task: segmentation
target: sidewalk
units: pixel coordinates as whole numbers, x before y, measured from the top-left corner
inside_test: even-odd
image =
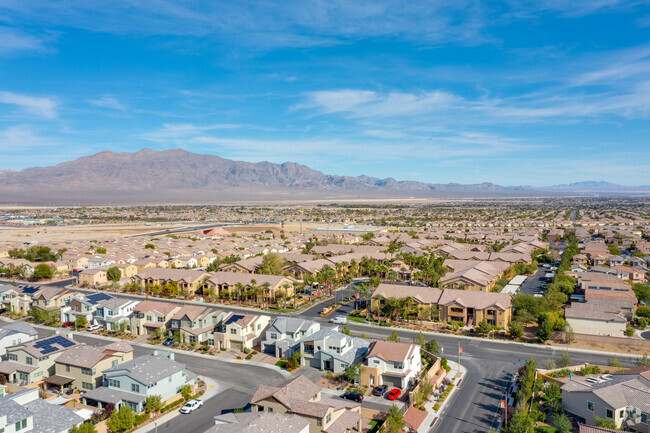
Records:
[[[169,421],[177,416],[181,415],[179,411],[179,407],[150,422],[142,427],[134,431],[133,433],[146,433],[155,430],[157,425],[161,425]],[[204,402],[209,399],[215,396],[220,390],[218,383],[214,380],[208,377],[204,378],[207,387],[206,392],[199,398]]]
[[[425,433],[429,431],[432,424],[437,419],[454,395],[467,371],[466,368],[453,361],[448,361],[448,364],[451,369],[447,374],[447,378],[450,378],[454,387],[440,407],[437,412],[434,407],[438,400],[429,399],[424,405],[427,415],[418,428],[418,433]]]

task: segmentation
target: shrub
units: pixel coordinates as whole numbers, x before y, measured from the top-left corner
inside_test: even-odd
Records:
[[[143,423],[149,419],[149,415],[145,413],[134,416],[136,417],[135,418],[135,425],[139,425]]]
[[[627,327],[625,331],[625,335],[629,337],[633,336],[635,332],[633,328],[629,327]]]
[[[248,360],[252,359],[253,355],[249,353],[250,354],[246,355],[245,359]]]
[[[164,413],[184,402],[184,398],[180,398],[163,407],[161,410],[162,413]]]

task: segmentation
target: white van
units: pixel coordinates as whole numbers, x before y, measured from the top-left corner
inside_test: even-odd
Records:
[[[341,324],[343,325],[347,323],[347,318],[344,316],[338,316],[330,320],[330,322],[334,324]]]

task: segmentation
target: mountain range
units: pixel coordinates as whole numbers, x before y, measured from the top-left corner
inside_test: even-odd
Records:
[[[61,205],[90,204],[215,203],[221,202],[368,199],[507,197],[582,195],[645,195],[650,194],[650,186],[629,187],[603,182],[592,181],[544,187],[516,186],[504,186],[488,183],[466,185],[456,183],[434,184],[412,181],[398,181],[392,178],[357,177],[330,175],[293,162],[278,164],[267,162],[254,163],[230,160],[213,155],[202,155],[179,149],[159,151],[144,149],[134,153],[117,153],[106,151],[48,167],[34,167],[18,171],[0,170],[0,204],[56,204]]]

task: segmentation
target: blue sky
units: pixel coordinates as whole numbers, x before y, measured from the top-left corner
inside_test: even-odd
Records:
[[[105,150],[124,151],[178,148],[246,161],[298,162],[331,174],[376,176],[439,183],[493,182],[505,185],[549,185],[586,180],[604,180],[627,185],[650,184],[650,5],[647,1],[569,0],[483,2],[467,0],[409,2],[386,0],[369,1],[307,0],[268,1],[72,0],[0,0],[0,170],[53,164]]]

